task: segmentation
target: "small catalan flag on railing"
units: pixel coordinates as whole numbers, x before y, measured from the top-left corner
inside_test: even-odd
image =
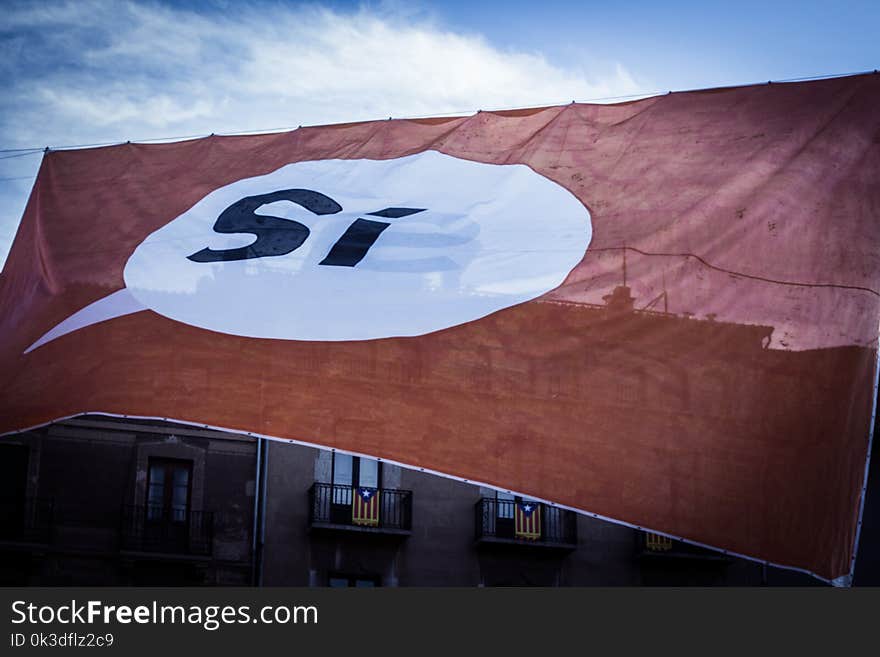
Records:
[[[646,549],[653,552],[661,552],[670,551],[673,546],[672,539],[662,535],[651,533],[646,533],[645,536]]]
[[[352,503],[352,522],[357,525],[372,526],[378,526],[379,522],[379,491],[374,488],[357,487],[353,496]]]
[[[514,514],[515,520],[515,537],[530,540],[538,540],[541,536],[541,515],[540,504],[533,502],[516,501]]]

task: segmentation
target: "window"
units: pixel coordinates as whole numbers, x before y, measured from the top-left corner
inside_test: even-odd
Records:
[[[146,513],[148,520],[165,520],[176,523],[185,523],[190,510],[192,461],[183,460],[150,458],[149,463]]]
[[[380,488],[381,463],[377,460],[353,456],[334,452],[332,467],[332,484],[342,486],[369,487]]]
[[[342,486],[351,486],[353,482],[354,457],[345,454],[333,453],[332,470],[332,484]]]
[[[513,519],[514,515],[514,505],[516,501],[516,497],[512,494],[499,491],[496,491],[496,503],[497,517],[505,519]]]

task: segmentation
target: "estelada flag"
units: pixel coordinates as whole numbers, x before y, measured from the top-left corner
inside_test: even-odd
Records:
[[[304,128],[292,132],[49,152],[45,157],[0,281],[0,432],[13,432],[86,412],[169,419],[335,448],[492,486],[659,533],[844,582],[852,571],[872,420],[880,293],[880,74],[674,94],[614,105],[581,104],[423,120],[399,120]]]
[[[528,540],[537,540],[541,538],[541,509],[538,503],[527,501],[517,500],[514,506],[515,537]]]
[[[376,526],[379,524],[379,499],[380,495],[378,490],[374,488],[356,487],[353,497],[352,506],[352,520],[355,525]]]

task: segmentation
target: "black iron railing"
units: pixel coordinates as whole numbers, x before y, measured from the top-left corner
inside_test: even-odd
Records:
[[[412,491],[405,490],[366,488],[320,483],[315,482],[309,491],[310,525],[320,524],[350,526],[378,530],[393,530],[410,531],[412,523]],[[367,498],[356,504],[360,491],[366,491]]]
[[[720,551],[714,550],[646,531],[640,531],[636,533],[637,551],[638,555],[644,557],[667,557],[683,559],[712,560],[728,560],[729,556]]]
[[[159,552],[186,555],[209,556],[212,552],[214,525],[214,517],[212,512],[196,511],[147,505],[148,506],[123,506],[121,515],[120,546],[122,550]]]
[[[515,541],[531,544],[565,546],[575,546],[577,542],[577,531],[576,514],[570,511],[540,503],[529,503],[536,507],[527,514],[522,506],[517,510],[518,501],[490,498],[482,498],[475,505],[475,526],[477,540],[496,539]]]
[[[46,543],[50,541],[54,524],[54,505],[53,500],[44,498],[5,498],[0,500],[0,541],[7,541],[37,543]]]

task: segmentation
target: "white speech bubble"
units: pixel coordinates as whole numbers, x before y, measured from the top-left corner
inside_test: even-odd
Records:
[[[123,273],[127,288],[94,303],[59,324],[27,350],[33,349],[74,329],[144,309],[196,327],[247,337],[317,341],[362,340],[421,335],[479,319],[497,311],[536,298],[557,287],[582,259],[592,237],[589,211],[572,193],[524,165],[484,164],[430,151],[390,160],[319,160],[289,164],[265,175],[244,179],[214,190],[181,215],[147,237],[130,256]],[[250,196],[270,201],[245,212],[253,222],[270,222],[274,228],[261,236],[247,231],[217,233],[218,219],[229,207],[242,207]],[[267,245],[289,245],[302,237],[301,245],[283,254],[257,255]],[[323,206],[302,202],[304,191],[321,194]],[[243,258],[228,261],[220,252]]]

